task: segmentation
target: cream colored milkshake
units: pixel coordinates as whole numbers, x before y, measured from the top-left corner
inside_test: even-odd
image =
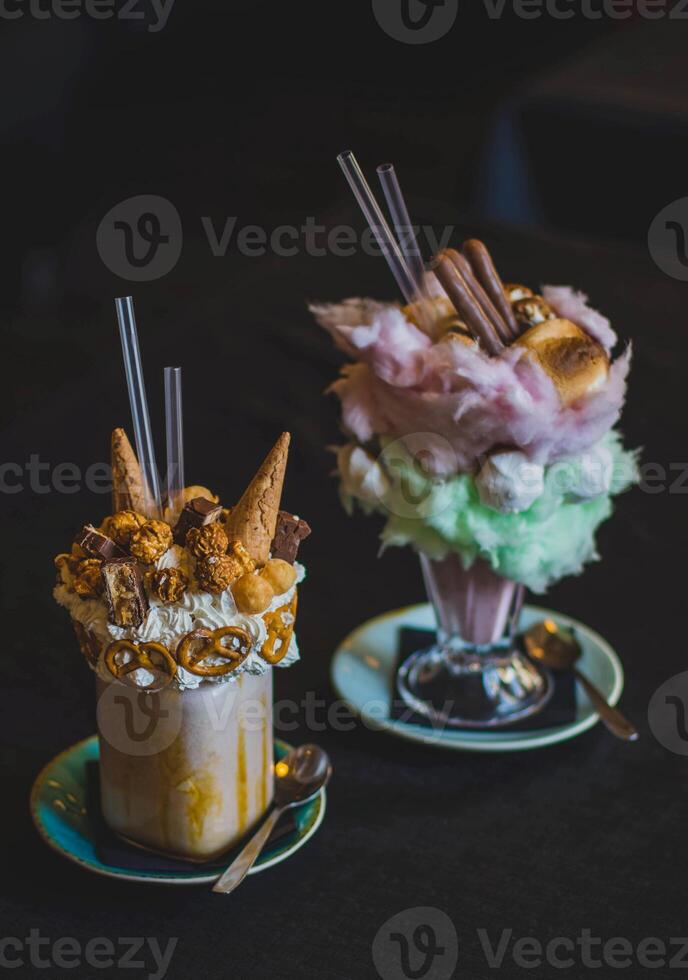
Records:
[[[183,691],[171,686],[158,693],[139,695],[115,681],[97,681],[102,813],[110,827],[121,836],[152,849],[201,862],[219,856],[240,839],[265,812],[273,797],[272,671],[260,675],[241,674],[234,684],[201,684],[198,688]],[[136,702],[145,698],[144,710]]]

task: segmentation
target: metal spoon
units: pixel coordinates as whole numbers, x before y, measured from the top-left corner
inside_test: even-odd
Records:
[[[556,671],[572,669],[577,679],[581,683],[600,718],[609,730],[618,738],[629,741],[636,741],[639,736],[637,729],[616,709],[611,706],[595,686],[574,665],[582,654],[581,647],[573,632],[558,627],[552,620],[545,620],[529,628],[524,635],[524,643],[529,656],[543,665]]]
[[[311,801],[329,781],[333,770],[327,753],[316,745],[306,744],[293,750],[275,765],[275,805],[270,815],[213,887],[214,892],[224,894],[232,892],[243,880],[257,859],[281,815],[287,810]]]

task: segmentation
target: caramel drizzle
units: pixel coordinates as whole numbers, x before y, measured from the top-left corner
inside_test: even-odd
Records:
[[[241,831],[246,827],[248,819],[247,771],[246,748],[246,741],[243,720],[240,716],[238,719],[237,764],[237,804],[238,826]],[[241,684],[242,677],[238,681]]]

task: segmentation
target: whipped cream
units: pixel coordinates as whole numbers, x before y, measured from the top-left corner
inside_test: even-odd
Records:
[[[53,593],[55,600],[69,611],[71,617],[96,636],[103,648],[95,669],[99,676],[107,682],[113,679],[104,662],[104,651],[113,641],[126,639],[135,643],[160,642],[173,654],[184,635],[198,628],[215,629],[227,626],[237,626],[246,629],[253,641],[251,651],[242,665],[230,674],[214,677],[200,677],[179,666],[174,683],[182,690],[198,688],[202,682],[219,683],[233,682],[241,673],[264,674],[270,666],[258,653],[267,637],[264,615],[290,603],[298,586],[306,576],[305,567],[297,562],[293,563],[298,576],[293,587],[285,593],[275,596],[265,613],[250,615],[239,612],[229,589],[217,595],[201,591],[193,572],[193,564],[184,548],[174,545],[156,564],[156,568],[179,567],[189,578],[189,587],[180,602],[164,605],[154,595],[149,596],[150,610],[139,628],[122,628],[109,623],[105,599],[83,599],[70,588],[71,575],[65,570]],[[298,645],[293,635],[287,655],[276,666],[287,668],[299,660]],[[142,685],[146,683],[145,671],[136,671],[136,681]]]

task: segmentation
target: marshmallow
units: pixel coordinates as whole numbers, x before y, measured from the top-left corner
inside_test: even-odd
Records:
[[[348,445],[338,451],[338,467],[341,480],[341,487],[344,493],[367,503],[376,504],[388,494],[390,487],[390,482],[385,472],[373,456],[361,447]]]
[[[515,513],[527,510],[544,491],[544,466],[531,462],[521,451],[505,451],[492,454],[484,463],[475,480],[481,503],[486,506],[502,513]]]
[[[611,491],[614,473],[614,461],[611,449],[605,445],[597,445],[576,459],[557,463],[550,470],[558,491],[566,494],[570,501],[576,502],[596,498]]]

